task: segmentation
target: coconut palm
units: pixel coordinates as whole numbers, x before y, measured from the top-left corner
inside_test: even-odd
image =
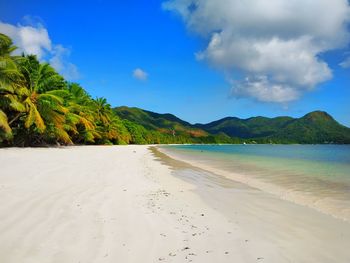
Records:
[[[105,98],[96,98],[94,101],[94,107],[96,118],[97,129],[101,137],[99,141],[98,142],[103,144],[108,143],[109,145],[112,141],[116,141],[118,138],[118,129],[121,125],[121,123],[118,117],[116,117],[112,110],[111,106],[107,101]]]
[[[131,136],[119,117],[114,115],[112,115],[110,122],[103,127],[103,133],[106,139],[111,142],[118,144],[125,144],[130,142],[131,138]]]
[[[69,96],[66,97],[65,104],[69,111],[66,115],[66,129],[69,130],[72,135],[73,139],[76,143],[94,143],[96,138],[100,138],[100,136],[96,130],[95,119],[95,110],[93,102],[91,98],[83,88],[79,84],[73,83],[68,85]]]
[[[16,61],[20,58],[17,56],[13,56],[12,54],[17,48],[18,47],[14,46],[12,41],[9,37],[5,35],[0,33],[0,85],[1,87],[11,85],[15,83],[18,79],[20,75],[17,66]]]
[[[72,143],[70,138],[64,127],[65,119],[65,115],[68,111],[64,106],[64,96],[68,91],[64,89],[65,85],[64,79],[47,63],[40,63],[34,55],[23,57],[19,64],[19,70],[22,76],[19,82],[19,88],[13,91],[18,103],[23,106],[23,109],[18,111],[10,123],[18,122],[18,127],[26,129],[23,136],[26,139],[20,143],[26,144],[41,143],[45,137],[49,140],[56,140],[66,143]]]
[[[18,87],[17,84],[19,79],[21,75],[17,67],[17,62],[19,61],[19,57],[15,56],[12,56],[12,54],[17,48],[9,37],[5,35],[0,33],[0,127],[1,131],[0,136],[0,141],[4,139],[10,138],[12,134],[12,130],[6,113],[8,109],[21,111],[23,108],[18,102],[16,96],[14,96],[14,90]]]
[[[58,142],[68,144],[73,143],[127,143],[132,139],[129,131],[121,120],[115,114],[105,98],[92,99],[84,89],[75,83],[67,83],[48,63],[42,63],[33,55],[14,56],[13,52],[16,48],[9,37],[0,33],[0,145],[11,144],[24,146],[28,145]]]
[[[111,121],[112,113],[111,105],[109,104],[105,98],[96,98],[94,101],[95,106],[95,110],[97,117],[98,120],[104,125],[106,125]]]

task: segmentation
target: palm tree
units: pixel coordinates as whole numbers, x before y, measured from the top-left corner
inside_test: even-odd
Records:
[[[18,110],[23,110],[23,108],[18,104],[15,96],[13,96],[14,91],[17,87],[16,88],[16,84],[20,77],[20,73],[17,67],[17,63],[20,57],[12,56],[12,52],[16,50],[17,48],[9,37],[5,35],[0,33],[0,127],[2,131],[0,135],[0,141],[2,138],[9,139],[12,135],[12,130],[9,123],[7,113],[6,115],[7,109]]]
[[[13,50],[14,52],[17,48],[18,47],[14,46],[12,41],[9,37],[5,35],[0,33],[0,85],[1,87],[11,85],[15,83],[18,79],[20,75],[17,66],[16,60],[20,59],[19,58],[18,56],[12,56]]]
[[[105,98],[92,99],[84,89],[75,83],[67,83],[48,63],[42,63],[33,55],[14,56],[13,52],[16,48],[9,37],[0,33],[0,144],[7,143],[24,146],[29,145],[46,143],[61,143],[70,144],[74,142],[79,143],[126,143],[131,140],[131,136],[125,125],[115,114]]]
[[[94,101],[95,107],[95,111],[97,116],[97,120],[99,120],[103,125],[107,125],[111,120],[112,111],[111,106],[107,101],[105,98],[96,98]]]
[[[72,84],[68,84],[68,89],[69,95],[65,99],[65,105],[69,110],[66,116],[66,128],[72,136],[74,142],[79,143],[94,143],[96,138],[100,137],[96,130],[95,119],[95,115],[93,101],[84,89],[79,85],[75,83],[70,83]]]
[[[26,144],[41,143],[45,137],[50,140],[57,140],[68,144],[72,143],[70,138],[64,127],[65,121],[65,114],[69,111],[64,106],[64,101],[63,97],[67,94],[67,90],[64,89],[65,85],[64,79],[47,63],[40,63],[34,55],[30,55],[23,58],[19,63],[19,67],[22,77],[19,83],[20,88],[17,88],[14,92],[17,97],[17,101],[22,105],[24,110],[19,110],[16,115],[10,122],[19,122],[19,127],[25,129],[24,136],[25,140],[20,143]],[[24,123],[24,127],[20,126]]]
[[[114,141],[118,141],[119,135],[118,129],[122,126],[121,122],[118,117],[116,117],[110,105],[105,98],[95,98],[94,103],[96,118],[97,129],[101,137],[98,142],[102,144],[109,144]]]
[[[112,115],[111,120],[108,124],[106,124],[103,128],[104,135],[107,140],[116,144],[125,144],[130,142],[131,140],[131,136],[127,129],[119,117],[115,115]]]

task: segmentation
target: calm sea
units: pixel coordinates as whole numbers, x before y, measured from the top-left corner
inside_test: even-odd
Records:
[[[320,211],[350,221],[350,146],[342,145],[182,145],[180,146],[167,146],[163,148],[174,157],[178,157],[204,169],[230,178],[275,195],[293,202],[312,207]]]

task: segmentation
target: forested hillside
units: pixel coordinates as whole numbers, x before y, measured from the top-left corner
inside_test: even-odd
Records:
[[[340,124],[331,117],[328,113],[320,111],[314,111],[300,118],[282,117],[271,118],[261,117],[255,117],[246,119],[242,119],[231,117],[226,118],[206,124],[197,124],[195,126],[213,134],[220,133],[224,133],[230,136],[238,137],[259,143],[306,143],[310,144],[319,143],[350,143],[350,129]]]

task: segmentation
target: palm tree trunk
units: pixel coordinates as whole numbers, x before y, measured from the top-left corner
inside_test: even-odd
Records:
[[[19,113],[10,121],[9,120],[9,125],[10,125],[20,117],[23,113],[21,112]]]

